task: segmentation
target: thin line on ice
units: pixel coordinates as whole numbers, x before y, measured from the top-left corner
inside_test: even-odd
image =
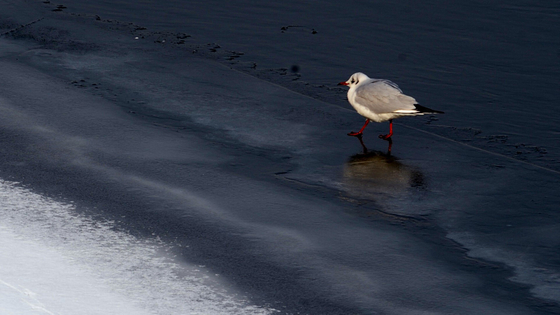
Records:
[[[403,126],[407,128],[415,130],[435,137],[449,141],[454,143],[460,145],[488,154],[496,156],[515,162],[527,165],[543,170],[553,173],[560,174],[560,171],[555,170],[544,166],[537,165],[537,164],[507,156],[507,155],[495,152],[459,141],[428,131],[401,123],[397,125]]]
[[[17,311],[17,314],[22,314],[21,305],[29,306],[29,311],[37,311],[42,314],[56,315],[45,308],[38,300],[34,298],[35,294],[27,289],[23,288],[18,288],[0,279],[0,310],[2,314],[13,314]],[[4,238],[6,235],[0,231],[0,235]],[[20,305],[16,305],[17,302]]]

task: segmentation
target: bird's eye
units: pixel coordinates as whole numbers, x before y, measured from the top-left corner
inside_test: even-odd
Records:
[[[355,81],[353,78],[351,81],[352,85]]]

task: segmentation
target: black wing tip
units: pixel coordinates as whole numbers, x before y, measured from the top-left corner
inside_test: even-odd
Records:
[[[422,106],[418,104],[414,104],[415,108],[420,112],[425,113],[444,114],[444,112],[442,111],[435,110]]]

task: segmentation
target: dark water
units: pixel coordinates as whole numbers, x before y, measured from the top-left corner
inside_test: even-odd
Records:
[[[254,4],[247,1],[94,1],[75,1],[56,11],[57,3],[3,1],[0,16],[4,62],[2,166],[0,177],[26,184],[38,193],[78,202],[77,210],[104,219],[125,218],[115,226],[143,238],[155,235],[174,247],[181,261],[204,265],[224,278],[254,305],[273,308],[289,314],[534,314],[559,313],[560,279],[558,192],[560,181],[560,115],[557,110],[560,93],[560,5],[547,1],[446,2],[294,1]],[[370,153],[363,155],[360,143],[344,134],[359,127],[364,120],[348,108],[344,89],[335,86],[358,70],[376,78],[389,78],[425,106],[444,111],[445,115],[397,120],[392,155],[377,136],[387,125],[369,125],[364,138]],[[39,102],[46,94],[51,101]]]

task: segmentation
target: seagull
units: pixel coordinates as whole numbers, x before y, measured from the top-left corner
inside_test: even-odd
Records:
[[[388,134],[379,136],[379,138],[386,140],[390,140],[393,134],[393,119],[399,118],[405,116],[414,116],[428,114],[443,114],[443,112],[431,109],[418,105],[416,100],[412,97],[404,94],[397,84],[389,80],[369,78],[365,73],[357,72],[352,75],[347,81],[338,83],[338,85],[344,85],[349,87],[347,95],[348,101],[358,113],[366,118],[366,122],[358,132],[351,132],[347,134],[351,136],[361,137],[364,130],[370,121],[381,122],[390,121],[390,130]]]

